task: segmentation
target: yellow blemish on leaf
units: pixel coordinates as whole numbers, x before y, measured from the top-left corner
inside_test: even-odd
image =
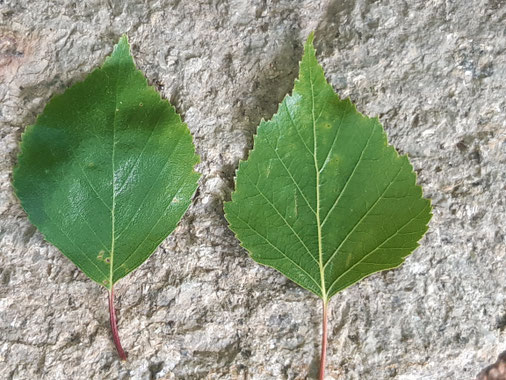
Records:
[[[352,258],[352,254],[350,252],[347,256],[346,263],[345,267],[348,267],[350,263]]]

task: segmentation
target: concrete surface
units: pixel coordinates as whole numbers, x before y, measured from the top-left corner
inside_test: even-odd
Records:
[[[291,90],[306,37],[314,29],[319,57],[333,86],[342,96],[350,96],[364,114],[381,117],[392,143],[402,152],[409,153],[427,197],[433,198],[434,216],[422,245],[399,269],[375,275],[335,296],[331,304],[327,379],[366,380],[473,379],[506,348],[506,243],[505,239],[506,141],[506,4],[504,0],[394,0],[388,1],[354,0],[306,1],[272,0],[93,0],[78,2],[67,0],[0,0],[0,379],[304,379],[316,376],[319,352],[320,305],[317,299],[276,272],[253,263],[227,228],[222,209],[223,201],[229,199],[239,158],[246,158],[259,120],[271,117],[285,94]],[[11,191],[10,178],[23,128],[33,122],[51,96],[80,80],[104,60],[122,33],[128,33],[137,63],[152,84],[175,105],[191,129],[202,161],[198,168],[203,176],[195,201],[178,228],[143,266],[117,284],[119,329],[130,360],[126,363],[119,362],[109,333],[106,292],[83,275],[31,226]]]

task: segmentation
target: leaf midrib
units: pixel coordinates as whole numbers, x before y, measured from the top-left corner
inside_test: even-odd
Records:
[[[110,260],[109,265],[110,265],[108,286],[111,290],[113,286],[114,264],[115,234],[115,217],[116,195],[116,191],[115,187],[116,183],[115,178],[115,144],[116,146],[115,136],[117,117],[117,113],[119,112],[118,105],[118,90],[119,84],[120,66],[121,66],[119,61],[117,67],[115,90],[115,95],[113,120],[112,143],[112,196],[111,219],[111,241]]]
[[[312,114],[313,134],[313,155],[316,177],[315,179],[316,183],[316,214],[315,212],[317,226],[318,248],[318,261],[320,274],[322,298],[325,305],[328,301],[325,286],[325,279],[323,261],[322,236],[322,227],[320,221],[320,173],[317,160],[317,143],[316,128],[314,86],[311,67],[309,67],[309,79],[311,87],[311,97],[312,105],[311,110]]]

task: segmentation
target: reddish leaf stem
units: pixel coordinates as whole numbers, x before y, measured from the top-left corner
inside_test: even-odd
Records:
[[[114,343],[116,347],[118,354],[122,361],[127,361],[127,356],[122,347],[121,344],[118,331],[117,324],[116,314],[114,306],[114,290],[112,285],[109,294],[109,306],[110,322],[113,338]]]
[[[320,363],[319,376],[319,380],[323,380],[325,376],[325,364],[326,360],[327,340],[327,329],[328,301],[323,300],[323,306],[322,335],[321,354]]]

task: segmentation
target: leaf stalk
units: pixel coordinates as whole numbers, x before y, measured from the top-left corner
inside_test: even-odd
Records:
[[[319,380],[324,380],[325,374],[326,353],[327,347],[327,330],[328,308],[328,300],[323,300],[323,306],[322,329],[322,335],[321,354],[320,363],[319,376]]]
[[[114,304],[114,290],[112,285],[109,294],[109,306],[110,322],[113,339],[115,345],[117,350],[118,354],[122,361],[127,361],[127,356],[123,349],[121,344],[117,326],[117,322],[115,309]]]

